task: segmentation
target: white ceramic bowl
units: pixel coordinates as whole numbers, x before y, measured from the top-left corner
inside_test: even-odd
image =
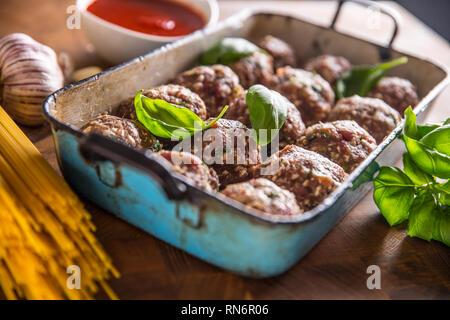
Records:
[[[95,0],[77,0],[77,8],[81,15],[81,27],[88,39],[94,46],[99,55],[114,64],[118,64],[139,56],[170,42],[180,39],[185,36],[169,37],[150,35],[130,30],[106,21],[87,11],[87,7]],[[180,3],[184,3],[202,13],[206,20],[206,27],[216,23],[218,19],[219,13],[218,6],[216,0],[172,0]]]

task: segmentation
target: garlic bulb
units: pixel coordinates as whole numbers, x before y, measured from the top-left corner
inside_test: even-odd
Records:
[[[22,124],[31,126],[40,125],[45,121],[42,112],[42,104],[46,97],[64,85],[64,75],[58,63],[56,55],[54,51],[48,47],[37,42],[27,35],[19,33],[15,33],[7,36],[0,40],[0,102],[13,118]]]

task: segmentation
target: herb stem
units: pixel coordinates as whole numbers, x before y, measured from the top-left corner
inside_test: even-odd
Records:
[[[382,69],[387,70],[396,66],[407,63],[408,62],[408,58],[404,56],[397,59],[384,63],[378,65],[378,67]]]
[[[218,120],[222,118],[226,111],[227,111],[229,107],[227,104],[222,110],[218,116],[219,117],[217,117],[212,121],[203,127],[203,130],[205,130],[212,127]]]

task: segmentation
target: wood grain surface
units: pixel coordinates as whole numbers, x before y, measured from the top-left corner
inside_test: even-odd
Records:
[[[86,201],[86,207],[92,214],[98,229],[96,235],[109,253],[122,274],[121,278],[110,282],[120,298],[125,299],[401,299],[410,298],[419,299],[450,298],[450,249],[434,241],[430,243],[406,236],[405,225],[390,228],[373,203],[371,195],[369,195],[350,212],[307,256],[286,273],[278,277],[264,280],[247,279],[219,269],[189,255],[133,227]],[[66,28],[67,7],[75,1],[59,0],[0,0],[0,37],[13,32],[23,32],[52,47],[59,52],[64,51],[71,55],[77,67],[92,65],[108,66],[97,55],[84,36],[82,30],[70,30]],[[435,59],[450,67],[450,49],[448,43],[399,6],[389,3],[401,13],[402,21],[399,36],[394,46],[399,49]],[[268,8],[293,14],[324,25],[328,24],[335,9],[335,2],[301,1],[220,1],[221,19],[244,8]],[[392,26],[388,19],[382,18],[380,28],[367,28],[367,10],[348,4],[339,23],[339,30],[358,34],[382,43]],[[24,130],[52,165],[58,170],[49,125],[40,128]],[[436,121],[450,116],[450,89],[446,89],[438,99],[428,119]],[[367,267],[373,263],[381,267],[381,290],[370,290],[366,288]],[[101,292],[97,298],[106,298]]]

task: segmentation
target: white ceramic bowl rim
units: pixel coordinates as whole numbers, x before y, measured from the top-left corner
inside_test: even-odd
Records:
[[[87,7],[95,0],[77,0],[76,5],[79,12],[96,21],[105,25],[114,30],[119,32],[128,34],[135,37],[142,39],[155,41],[162,42],[172,42],[182,38],[188,36],[189,34],[178,36],[162,36],[147,34],[125,28],[105,20],[87,11]],[[206,28],[214,24],[218,21],[219,14],[219,10],[218,5],[216,0],[204,0],[209,7],[210,14],[209,14],[203,10],[202,15],[207,18],[207,22],[203,28]],[[180,0],[168,0],[170,1],[189,4],[190,7],[192,7],[192,1]],[[195,6],[196,11],[200,9],[199,7]]]

